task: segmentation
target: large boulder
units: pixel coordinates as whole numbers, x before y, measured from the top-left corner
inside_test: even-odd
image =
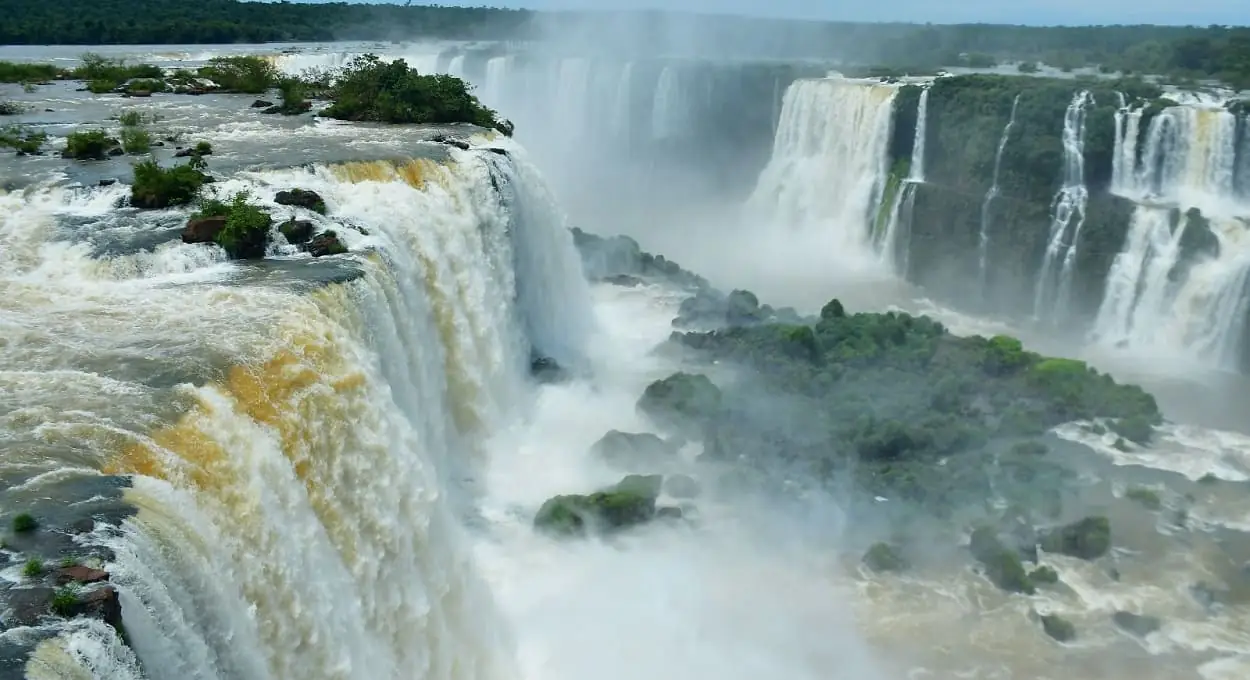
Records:
[[[580,495],[562,495],[551,498],[542,505],[534,519],[535,528],[546,533],[561,536],[583,536],[591,533],[617,531],[648,522],[656,517],[656,502],[661,489],[662,477],[658,475],[630,475],[614,486],[590,494]]]
[[[290,244],[295,245],[300,245],[309,241],[312,237],[314,229],[314,224],[310,221],[291,218],[279,225],[279,230]]]
[[[349,251],[341,242],[338,237],[336,232],[332,230],[328,230],[319,234],[303,245],[303,249],[314,257],[319,257],[342,254]]]
[[[215,243],[216,236],[225,228],[227,219],[225,216],[210,216],[212,217],[194,218],[189,220],[181,233],[181,240],[185,243],[191,244],[196,243]]]
[[[672,462],[678,449],[656,435],[648,433],[629,433],[613,430],[607,433],[591,447],[591,453],[613,466],[626,470],[653,469]]]
[[[680,372],[649,384],[637,405],[638,409],[658,424],[680,431],[701,435],[704,426],[719,413],[723,397],[720,390],[706,375]]]
[[[278,205],[301,207],[318,213],[325,214],[326,206],[323,200],[317,192],[296,188],[286,191],[281,191],[277,193],[274,200]]]

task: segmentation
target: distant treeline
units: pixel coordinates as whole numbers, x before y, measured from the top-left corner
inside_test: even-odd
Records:
[[[243,2],[232,0],[51,0],[0,0],[0,44],[195,44],[284,41],[452,39],[484,40],[548,38],[596,49],[630,50],[648,56],[677,54],[830,59],[915,71],[962,64],[980,66],[1003,62],[1039,62],[1065,69],[1097,66],[1105,70],[1197,78],[1218,78],[1237,86],[1250,87],[1250,28],[1139,26],[1033,27],[980,24],[967,25],[867,24],[773,20],[651,12],[619,13],[542,13],[511,9],[332,3]]]

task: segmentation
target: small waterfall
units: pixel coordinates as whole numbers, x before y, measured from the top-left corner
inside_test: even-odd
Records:
[[[1118,195],[1131,197],[1135,192],[1137,181],[1138,141],[1140,137],[1140,123],[1144,109],[1139,108],[1135,110],[1130,109],[1123,94],[1119,93],[1120,105],[1115,115],[1115,137],[1112,161],[1112,175],[1110,191]]]
[[[458,54],[451,59],[447,68],[447,73],[457,77],[464,77],[464,67],[466,56],[463,54]]]
[[[1000,194],[999,179],[1003,155],[1009,141],[1011,132],[1015,124],[1020,95],[1018,93],[1013,101],[1009,119],[1003,130],[997,147],[991,185],[982,203],[978,244],[979,264],[979,280],[982,296],[986,294],[989,239],[990,229],[992,218],[991,208],[994,201]]]
[[[1083,225],[1088,194],[1084,176],[1084,148],[1086,107],[1093,102],[1089,91],[1081,91],[1075,95],[1066,112],[1062,136],[1064,151],[1063,182],[1052,207],[1052,220],[1047,245],[1036,288],[1034,308],[1034,317],[1040,320],[1061,321],[1066,314],[1071,292],[1071,280],[1081,229]]]
[[[786,92],[771,159],[761,174],[747,207],[759,218],[779,227],[825,233],[835,238],[832,246],[842,255],[858,256],[871,254],[870,223],[880,206],[887,183],[888,170],[886,166],[896,88],[873,81],[860,81],[837,77],[795,81]]]
[[[508,56],[497,56],[488,60],[486,64],[484,81],[479,96],[483,103],[498,110],[502,110],[508,98],[506,94],[510,81],[510,69],[512,58]]]
[[[918,101],[917,119],[908,179],[913,182],[923,182],[925,177],[925,154],[927,139],[927,116],[930,88],[925,86]]]
[[[623,64],[618,77],[612,103],[610,126],[613,136],[618,139],[626,141],[630,139],[632,125],[633,79],[634,63],[630,61]]]
[[[663,140],[680,136],[684,132],[687,121],[685,113],[687,104],[683,98],[681,75],[676,65],[668,64],[663,67],[657,81],[654,95],[651,119],[652,139]]]
[[[893,198],[889,202],[888,213],[880,213],[885,215],[886,227],[876,230],[882,234],[879,247],[882,258],[892,266],[895,272],[905,276],[907,271],[909,233],[904,233],[900,242],[900,226],[905,232],[909,230],[914,209],[916,185],[924,182],[925,151],[927,132],[927,110],[930,90],[926,86],[919,97],[912,152],[907,177],[901,181],[901,186],[892,186]],[[887,187],[887,195],[892,188]]]
[[[554,118],[564,141],[574,144],[591,131],[588,115],[590,104],[588,95],[590,86],[591,62],[584,58],[567,58],[559,60],[555,85],[555,97],[551,105],[555,110]]]

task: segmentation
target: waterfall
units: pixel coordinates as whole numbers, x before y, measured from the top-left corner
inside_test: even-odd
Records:
[[[687,123],[685,113],[687,104],[683,99],[681,78],[678,67],[672,64],[667,64],[662,69],[656,85],[653,102],[651,119],[652,137],[657,140],[669,139],[680,136],[684,131]]]
[[[498,110],[504,110],[504,104],[509,100],[506,94],[509,90],[511,64],[512,58],[508,56],[497,56],[488,60],[486,64],[484,81],[478,96],[484,104]]]
[[[70,621],[32,656],[31,665],[67,663],[112,677],[139,677],[135,653],[147,678],[419,678],[500,680],[515,676],[514,656],[447,497],[448,482],[477,460],[480,439],[523,400],[529,347],[575,359],[591,318],[586,287],[568,232],[520,150],[507,147],[510,156],[453,149],[453,161],[358,162],[242,173],[218,183],[226,194],[246,188],[277,215],[283,210],[265,199],[278,189],[298,186],[319,192],[338,221],[360,225],[368,234],[338,227],[354,253],[331,259],[226,263],[217,249],[172,241],[147,251],[95,256],[90,244],[68,241],[57,223],[70,216],[99,240],[168,227],[160,214],[114,210],[125,186],[76,190],[56,186],[0,195],[0,318],[22,331],[0,346],[0,393],[17,397],[26,416],[0,418],[0,437],[27,443],[31,470],[128,475],[124,499],[138,514],[85,537],[114,550],[108,569],[121,597],[133,653],[99,622]]]
[[[924,182],[924,172],[929,88],[925,87],[919,97],[912,153],[907,177],[901,181],[899,186],[887,187],[887,195],[892,190],[893,196],[889,203],[888,212],[879,212],[878,220],[885,218],[885,228],[876,230],[881,234],[879,250],[883,259],[890,264],[896,273],[906,276],[910,233],[904,233],[901,242],[899,231],[901,225],[905,232],[909,230],[914,209],[916,185]]]
[[[1013,101],[1009,119],[1002,132],[996,151],[991,185],[982,203],[980,219],[980,226],[978,242],[979,266],[979,282],[982,296],[986,294],[989,237],[992,218],[991,210],[993,201],[1000,195],[999,180],[1003,155],[1009,141],[1011,132],[1015,124],[1020,95],[1018,93]]]
[[[870,251],[870,222],[882,202],[888,176],[887,157],[896,87],[875,82],[835,78],[798,80],[787,89],[770,162],[762,172],[747,207],[761,219],[786,228],[823,232],[834,238],[832,246],[841,254],[856,256]]]
[[[1137,202],[1130,232],[1107,277],[1106,289],[1091,335],[1096,341],[1122,348],[1201,362],[1215,367],[1233,369],[1238,363],[1250,294],[1250,238],[1247,224],[1250,208],[1235,186],[1236,167],[1243,158],[1237,147],[1236,117],[1226,110],[1199,106],[1174,106],[1154,115],[1139,146],[1141,111],[1122,111],[1117,131],[1112,191]],[[1210,234],[1193,237],[1216,243],[1213,249],[1185,258],[1181,245],[1188,232],[1210,229]],[[1196,208],[1206,218],[1201,225],[1190,224],[1189,211]]]
[[[631,135],[633,78],[634,65],[632,61],[622,64],[612,102],[610,125],[613,136],[620,140],[629,140]]]
[[[1123,94],[1119,94],[1120,104],[1115,115],[1115,131],[1112,174],[1110,191],[1120,196],[1130,196],[1135,192],[1137,180],[1138,141],[1140,136],[1140,125],[1144,109],[1130,109]]]
[[[590,85],[591,61],[583,58],[566,58],[558,62],[555,84],[555,97],[549,106],[555,109],[554,120],[564,142],[577,142],[592,130],[589,118],[590,102],[588,96]]]
[[[1076,94],[1065,112],[1062,140],[1064,149],[1063,172],[1063,183],[1052,205],[1052,218],[1047,245],[1036,288],[1033,317],[1043,320],[1060,321],[1066,315],[1071,293],[1071,281],[1088,195],[1084,174],[1085,108],[1093,102],[1089,91],[1081,91]]]
[[[913,182],[923,182],[925,177],[925,152],[927,139],[927,117],[930,89],[925,87],[920,96],[917,111],[917,119],[908,179]]]

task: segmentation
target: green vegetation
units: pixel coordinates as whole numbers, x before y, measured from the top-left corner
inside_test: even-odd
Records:
[[[163,168],[153,159],[145,160],[134,165],[134,179],[132,185],[131,206],[147,209],[156,209],[191,204],[197,197],[206,180],[206,176],[203,172],[205,165],[201,157],[193,156],[187,164]]]
[[[152,141],[151,134],[145,129],[138,127],[123,127],[120,136],[121,145],[125,153],[135,155],[148,153],[151,149],[152,145]]]
[[[22,513],[15,516],[12,521],[12,530],[16,533],[25,533],[33,531],[38,527],[38,522],[30,513]]]
[[[259,207],[249,202],[250,196],[245,192],[240,192],[232,197],[228,204],[215,199],[205,200],[192,219],[200,219],[210,217],[226,217],[225,225],[214,238],[215,242],[223,248],[232,259],[262,258],[269,241],[269,232],[272,225],[272,218]]]
[[[53,595],[50,602],[50,609],[55,615],[63,617],[68,617],[72,616],[79,602],[78,591],[74,586],[64,586],[56,590]]]
[[[992,528],[982,527],[975,530],[971,536],[970,549],[974,557],[984,568],[986,576],[998,587],[1008,592],[1032,594],[1037,590],[1025,571],[1018,552],[1006,547],[1000,540]]]
[[[105,131],[101,129],[92,129],[83,131],[75,131],[68,136],[64,156],[77,160],[103,160],[107,158],[111,150],[118,146],[118,142],[108,137]]]
[[[279,113],[286,115],[298,115],[310,111],[313,104],[308,99],[308,94],[311,86],[305,83],[299,78],[288,77],[281,80],[278,84],[281,101],[277,108]]]
[[[1110,548],[1111,542],[1109,520],[1105,517],[1088,517],[1077,522],[1061,527],[1042,536],[1040,544],[1044,551],[1061,554],[1088,560],[1096,559],[1106,554]]]
[[[876,543],[866,552],[862,560],[863,564],[869,569],[876,572],[891,572],[902,571],[908,567],[908,563],[897,548],[887,543]]]
[[[337,76],[331,95],[335,101],[322,115],[343,120],[394,123],[471,123],[482,127],[498,129],[508,136],[513,132],[511,124],[498,118],[494,111],[482,105],[471,92],[471,86],[459,78],[447,74],[421,75],[401,59],[385,63],[374,54],[355,57]]]
[[[1075,626],[1070,622],[1057,615],[1042,615],[1041,620],[1044,632],[1058,642],[1067,642],[1075,639],[1076,635]]]
[[[23,577],[30,579],[34,579],[40,577],[44,572],[44,566],[41,560],[37,558],[32,558],[25,563],[22,570]]]
[[[1056,570],[1048,566],[1042,566],[1028,573],[1029,580],[1035,584],[1044,585],[1053,585],[1059,583],[1059,576]]]
[[[213,58],[199,71],[199,75],[215,82],[227,91],[254,94],[263,93],[278,83],[278,72],[271,63],[262,58],[254,56],[231,56]]]
[[[38,83],[47,82],[62,77],[63,71],[52,64],[0,61],[0,83]]]
[[[586,495],[565,495],[553,497],[544,503],[535,516],[534,525],[536,529],[559,536],[582,536],[594,532],[606,532],[628,528],[650,521],[657,516],[656,503],[662,484],[662,477],[658,475],[630,475],[614,486]]]
[[[749,372],[727,392],[705,377],[678,374],[648,386],[638,408],[663,427],[705,434],[705,456],[766,467],[777,463],[777,450],[786,451],[786,461],[827,480],[849,473],[867,493],[921,505],[929,512],[944,514],[997,493],[1031,508],[1049,508],[1066,481],[1065,471],[1049,460],[1045,446],[1030,439],[1061,423],[1098,418],[1137,418],[1153,424],[1162,420],[1154,398],[1136,386],[1123,385],[1077,361],[1047,358],[1026,350],[1014,338],[955,337],[933,319],[892,312],[848,314],[837,300],[828,303],[797,351],[795,326],[775,323],[737,327],[706,333],[675,334],[671,341],[700,353],[705,359],[741,366]],[[761,404],[784,399],[788,405],[782,421]]]
[[[47,134],[41,131],[35,131],[23,126],[11,126],[0,130],[0,148],[13,148],[19,155],[38,154],[47,140]]]
[[[1131,487],[1125,491],[1125,498],[1136,502],[1151,511],[1157,511],[1162,509],[1162,501],[1158,493],[1154,490],[1142,487]]]
[[[0,100],[0,116],[19,115],[25,111],[26,107],[16,102],[6,101]]]

